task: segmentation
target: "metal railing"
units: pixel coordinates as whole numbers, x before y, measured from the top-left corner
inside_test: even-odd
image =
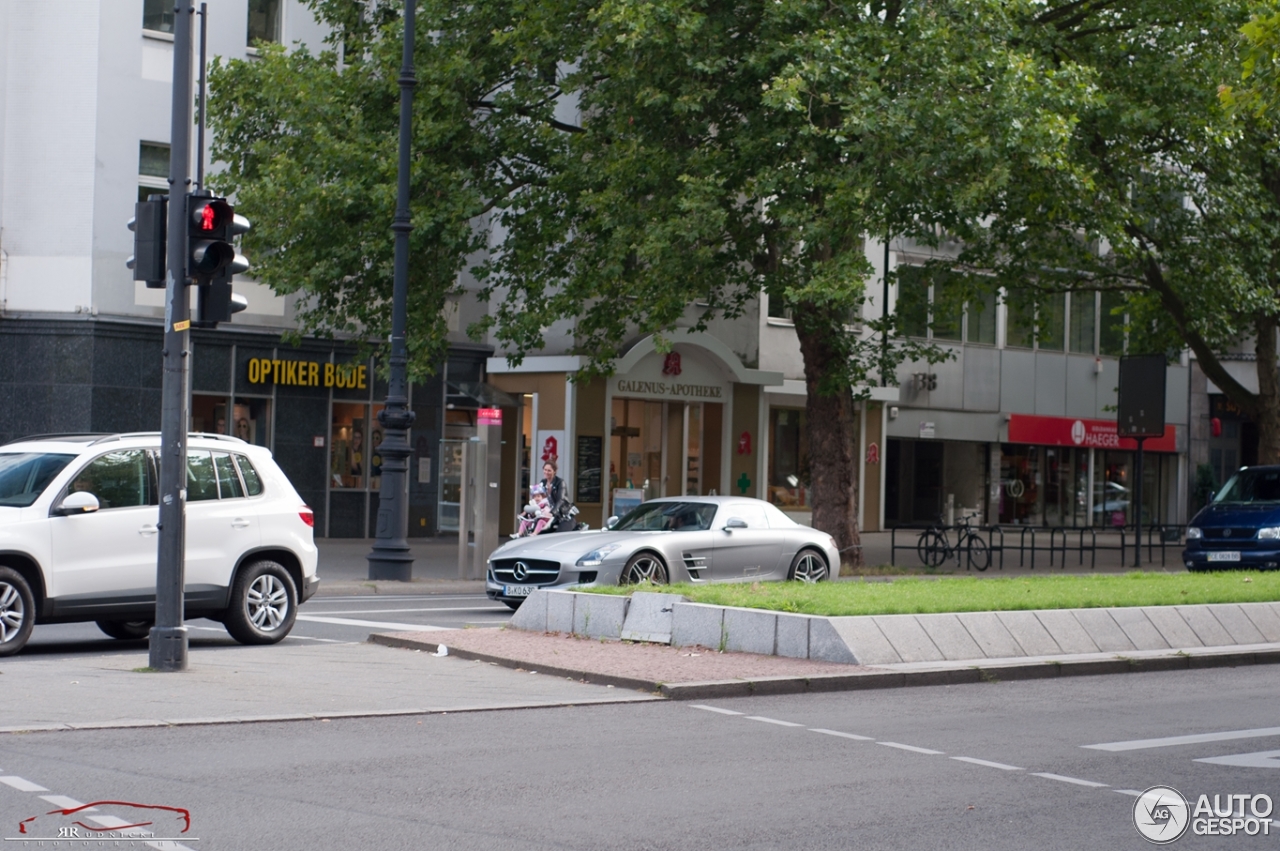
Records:
[[[1069,556],[1074,554],[1077,567],[1083,567],[1086,554],[1089,558],[1089,567],[1096,570],[1098,553],[1117,553],[1122,566],[1130,564],[1134,553],[1134,527],[1048,527],[991,525],[973,528],[984,536],[991,554],[991,564],[1000,570],[1004,569],[1006,552],[1017,554],[1019,568],[1036,569],[1037,555],[1048,557],[1048,567],[1066,568]],[[1143,527],[1142,545],[1146,552],[1145,564],[1155,564],[1158,555],[1160,566],[1167,566],[1170,548],[1174,550],[1175,561],[1180,564],[1180,550],[1185,533],[1185,524],[1150,524]],[[920,534],[928,530],[941,531],[951,535],[962,527],[956,525],[946,526],[936,524],[903,524],[890,529],[890,564],[895,566],[898,552],[902,550],[916,552]],[[899,531],[910,541],[897,541]],[[1017,532],[1017,543],[1013,545],[1011,535]]]

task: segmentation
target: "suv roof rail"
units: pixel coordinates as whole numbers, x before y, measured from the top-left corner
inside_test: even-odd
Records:
[[[230,435],[206,433],[202,432],[189,432],[187,437],[195,437],[233,442],[236,443],[245,444],[246,442],[241,439]],[[161,436],[161,432],[157,431],[139,431],[112,435],[106,439],[136,437],[156,437]]]
[[[27,435],[7,441],[3,445],[8,445],[16,443],[42,440],[73,439],[77,438],[87,440],[107,436],[111,436],[107,433],[71,432],[67,433],[47,433]]]

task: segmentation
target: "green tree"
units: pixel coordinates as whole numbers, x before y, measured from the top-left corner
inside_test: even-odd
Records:
[[[1123,295],[1130,351],[1175,353],[1189,347],[1205,374],[1259,425],[1259,462],[1280,464],[1280,381],[1277,377],[1276,335],[1280,320],[1280,169],[1275,128],[1266,112],[1269,72],[1257,53],[1245,53],[1242,70],[1240,29],[1249,19],[1247,3],[1212,0],[1138,3],[1077,2],[1041,12],[1031,19],[1040,23],[1034,44],[1041,57],[1061,58],[1091,71],[1096,95],[1079,106],[1068,152],[1075,174],[1042,170],[1010,185],[989,220],[974,216],[954,227],[967,244],[963,262],[996,273],[993,283],[1058,291],[1113,290]],[[1246,388],[1224,367],[1225,356],[1242,347],[1256,355],[1258,393]],[[1268,33],[1256,17],[1245,32]],[[1243,76],[1246,85],[1241,93],[1230,89]],[[1120,316],[1103,316],[1104,323],[1124,323]]]
[[[415,145],[412,344],[419,355],[440,339],[439,302],[471,255],[492,311],[476,331],[489,331],[518,359],[543,347],[545,329],[565,317],[574,320],[573,350],[589,360],[584,377],[605,372],[629,340],[739,315],[763,293],[790,306],[804,359],[815,522],[858,562],[854,395],[907,359],[940,359],[942,351],[903,339],[881,344],[895,317],[851,326],[868,300],[865,235],[910,232],[937,239],[940,226],[987,213],[1010,184],[1042,172],[1070,181],[1074,165],[1065,157],[1076,101],[1091,97],[1091,81],[1072,62],[1040,53],[1027,37],[1026,22],[1044,5],[1026,0],[949,0],[926,4],[879,1],[863,6],[800,0],[479,0],[468,5],[428,0],[421,5]],[[222,65],[213,76],[216,156],[232,165],[221,181],[260,221],[255,244],[279,250],[255,259],[262,278],[280,290],[304,293],[308,329],[375,330],[385,327],[391,249],[386,227],[393,206],[397,17],[390,3],[326,0],[312,6],[335,30],[325,53],[267,51],[262,61]]]

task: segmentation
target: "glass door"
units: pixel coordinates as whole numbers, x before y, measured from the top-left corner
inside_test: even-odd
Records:
[[[440,457],[438,530],[442,532],[457,532],[459,528],[459,516],[461,500],[461,488],[463,472],[462,457],[462,445],[467,441],[445,439],[440,442]]]

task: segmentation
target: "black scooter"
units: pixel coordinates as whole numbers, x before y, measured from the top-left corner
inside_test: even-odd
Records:
[[[563,532],[584,531],[589,528],[589,524],[576,520],[579,511],[576,506],[565,500],[558,508],[551,521],[539,534],[545,534]]]

